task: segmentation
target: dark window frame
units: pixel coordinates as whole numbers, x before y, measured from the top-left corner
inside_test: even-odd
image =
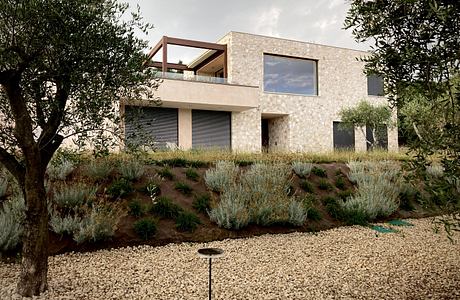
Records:
[[[263,67],[262,74],[263,79],[262,83],[263,91],[264,93],[273,94],[279,94],[292,95],[310,97],[315,97],[319,96],[319,78],[318,74],[319,66],[319,60],[317,59],[302,57],[293,56],[273,53],[267,52],[263,52],[262,59],[262,63]],[[312,94],[293,93],[287,92],[266,91],[265,88],[265,57],[266,55],[284,58],[300,60],[307,61],[311,61],[315,63],[315,85],[314,85],[316,93]]]
[[[384,96],[384,92],[383,77],[379,76],[375,74],[370,74],[368,75],[367,76],[367,92],[368,96],[375,96],[380,97]]]

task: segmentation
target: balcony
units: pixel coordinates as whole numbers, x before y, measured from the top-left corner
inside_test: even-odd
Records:
[[[192,73],[188,73],[168,72],[159,72],[155,75],[159,78],[167,79],[182,80],[200,82],[212,83],[221,84],[228,84],[227,78],[209,76],[207,75],[196,75]]]

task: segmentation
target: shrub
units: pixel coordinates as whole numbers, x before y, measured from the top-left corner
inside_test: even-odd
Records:
[[[413,201],[415,201],[421,197],[420,192],[414,188],[414,187],[409,184],[406,183],[401,185],[401,189],[399,193],[400,207],[402,209],[407,211],[411,211],[415,210],[415,208],[413,204]]]
[[[343,190],[346,188],[345,181],[343,177],[344,176],[338,176],[335,181],[335,185],[338,189]]]
[[[0,252],[5,252],[11,250],[13,250],[17,248],[21,240],[23,229],[23,223],[25,216],[25,203],[24,198],[18,196],[4,202],[3,206],[0,210]]]
[[[239,168],[232,162],[226,161],[217,161],[215,168],[208,169],[205,174],[205,182],[208,187],[212,190],[218,192],[222,192],[226,188],[230,186],[235,184],[239,172]]]
[[[194,168],[188,168],[185,173],[186,174],[186,178],[193,181],[198,181],[199,177],[200,177],[199,175]]]
[[[123,178],[122,178],[112,182],[112,183],[107,189],[107,193],[113,198],[121,198],[127,195],[133,191],[133,188],[131,183],[127,180]]]
[[[202,168],[207,166],[209,164],[205,163],[207,162],[196,160],[192,161],[189,161],[189,166],[193,168]]]
[[[228,229],[235,229],[237,230],[246,227],[250,221],[250,216],[246,204],[248,201],[248,194],[244,190],[241,185],[236,186],[232,186],[228,187],[222,195],[219,203],[209,211],[209,216],[211,220],[216,223],[220,227]]]
[[[172,158],[170,159],[164,159],[160,162],[164,165],[166,165],[172,167],[185,167],[187,166],[189,162],[185,159],[181,158]]]
[[[2,198],[6,196],[8,188],[8,179],[5,177],[0,177],[0,198]]]
[[[128,211],[130,215],[137,217],[142,216],[143,214],[143,207],[141,203],[139,201],[135,200],[130,202],[129,201],[128,207],[129,211]]]
[[[65,235],[63,234],[70,235],[70,236],[79,229],[81,222],[82,224],[82,220],[80,217],[76,216],[70,216],[70,215],[62,217],[54,212],[51,215],[49,223],[52,230],[54,232],[60,235]]]
[[[288,221],[291,225],[298,226],[302,226],[305,222],[307,218],[307,211],[304,207],[301,201],[294,200],[289,203],[288,212]]]
[[[53,200],[59,207],[64,208],[72,209],[77,208],[83,206],[86,202],[95,198],[97,190],[97,186],[93,186],[87,185],[83,183],[76,183],[78,184],[71,185],[63,184],[58,187],[54,189]]]
[[[351,197],[353,194],[353,192],[350,188],[349,190],[339,191],[337,194],[337,196],[341,199],[345,201],[347,200],[347,198]]]
[[[316,167],[316,166],[311,169],[311,173],[312,173],[317,176],[319,177],[326,178],[327,176],[326,170],[322,169],[324,168]]]
[[[176,219],[176,228],[181,231],[186,231],[193,232],[201,222],[201,221],[198,216],[190,212],[181,212]]]
[[[144,175],[145,169],[144,165],[136,160],[126,160],[121,162],[119,166],[119,170],[121,174],[122,177],[130,181],[134,181],[138,180]]]
[[[120,219],[125,216],[125,212],[120,205],[114,204],[109,204],[99,203],[86,208],[85,215],[78,229],[74,232],[73,239],[79,244],[88,241],[94,242],[106,240],[113,236],[117,228]]]
[[[197,196],[196,195],[192,204],[192,207],[196,210],[201,213],[206,213],[210,208],[210,195],[208,194],[202,194],[204,195]]]
[[[157,201],[151,206],[150,211],[150,212],[158,215],[165,218],[171,218],[175,219],[182,212],[182,208],[176,204],[172,202],[170,198],[162,196],[163,197],[158,197]]]
[[[254,162],[249,160],[236,160],[235,163],[237,165],[240,167],[244,167],[249,166],[253,164],[254,164]]]
[[[74,163],[69,160],[64,159],[57,161],[53,161],[48,165],[47,169],[47,173],[50,180],[65,180],[75,168]]]
[[[87,177],[97,182],[106,180],[109,176],[113,169],[113,166],[112,166],[110,161],[105,159],[103,160],[98,160],[100,161],[93,160],[88,163],[84,169],[84,172]]]
[[[312,184],[309,181],[305,180],[301,180],[299,183],[300,187],[306,192],[308,193],[312,193],[314,192],[314,188]]]
[[[322,216],[320,212],[314,207],[310,207],[307,211],[307,218],[313,221],[320,221],[322,218]]]
[[[173,173],[172,173],[170,168],[166,167],[164,167],[158,171],[158,175],[163,178],[165,179],[172,180],[174,179],[174,177]]]
[[[355,195],[348,198],[346,202],[342,201],[341,205],[345,215],[359,215],[363,214],[367,220],[373,220],[378,217],[387,217],[397,210],[399,206],[398,196],[400,192],[401,182],[399,175],[399,166],[394,163],[384,161],[382,162],[353,162],[349,163],[350,171],[349,177],[358,184],[358,189]]]
[[[187,195],[191,195],[193,189],[187,184],[182,182],[176,182],[175,185],[175,189],[181,192],[182,194]]]
[[[322,190],[329,191],[333,190],[333,186],[325,179],[320,179],[318,182],[318,188]]]
[[[444,172],[444,168],[442,165],[438,164],[433,164],[426,167],[426,171],[427,175],[431,178],[440,178],[443,176]]]
[[[311,163],[307,163],[297,161],[292,163],[292,168],[295,174],[301,178],[305,178],[309,176],[312,169],[312,165]]]
[[[324,206],[325,206],[326,210],[329,214],[332,217],[336,219],[341,219],[342,215],[342,209],[338,201],[335,197],[330,196],[326,196],[322,201]]]
[[[139,237],[144,240],[148,240],[153,237],[156,233],[157,229],[157,224],[155,220],[151,218],[144,218],[134,223],[134,230]]]

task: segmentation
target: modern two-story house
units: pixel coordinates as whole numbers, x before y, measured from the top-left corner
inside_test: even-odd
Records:
[[[141,125],[160,145],[173,144],[181,149],[204,148],[223,148],[238,151],[260,151],[264,149],[271,151],[328,151],[344,148],[366,151],[367,145],[364,137],[357,128],[354,132],[341,130],[338,112],[344,107],[353,107],[363,98],[374,104],[387,103],[387,98],[379,96],[382,88],[380,79],[368,77],[362,72],[364,64],[356,59],[365,56],[368,52],[237,32],[230,32],[216,43],[212,43],[181,39],[164,36],[150,52],[147,65],[156,69],[163,80],[156,94],[162,101],[161,107],[149,107],[147,98],[124,103],[122,107],[127,116],[135,109],[143,111]],[[168,48],[171,44],[204,49],[204,53],[188,64],[177,64],[168,62]],[[397,129],[389,129],[386,134],[384,145],[391,151],[397,151]],[[126,136],[137,128],[127,120],[124,125]],[[161,62],[151,59],[161,51],[162,55]]]

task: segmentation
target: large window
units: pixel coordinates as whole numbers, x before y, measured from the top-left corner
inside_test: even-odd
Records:
[[[306,95],[317,95],[317,61],[312,60],[271,55],[264,54],[264,92],[287,93]]]

